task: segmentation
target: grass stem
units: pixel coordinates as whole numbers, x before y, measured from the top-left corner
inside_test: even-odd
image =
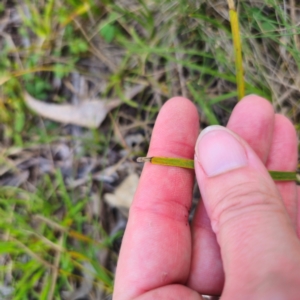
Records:
[[[136,161],[142,163],[149,162],[153,164],[168,166],[172,166],[190,169],[194,169],[194,160],[177,158],[161,157],[139,157]],[[278,171],[269,170],[269,173],[273,180],[278,181],[296,181],[298,184],[298,178],[297,180],[296,172],[292,172]]]
[[[240,35],[238,16],[234,3],[232,0],[228,0],[229,11],[230,21],[232,33],[234,49],[235,60],[236,74],[236,79],[238,96],[238,100],[241,100],[245,95],[245,91],[244,74],[242,60],[242,51]]]

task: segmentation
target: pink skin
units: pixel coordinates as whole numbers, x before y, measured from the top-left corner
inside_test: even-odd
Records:
[[[118,263],[113,299],[202,299],[197,292],[205,294],[221,294],[224,299],[233,299],[238,294],[249,295],[249,299],[254,299],[253,290],[258,299],[273,299],[271,293],[277,296],[283,295],[282,299],[297,299],[300,280],[298,273],[300,265],[300,244],[296,234],[296,228],[299,232],[298,197],[296,185],[292,182],[273,184],[264,165],[269,169],[294,171],[297,164],[297,138],[292,125],[285,117],[274,114],[272,107],[267,101],[257,96],[248,96],[235,107],[227,127],[239,136],[234,136],[243,147],[247,161],[247,166],[216,176],[207,176],[201,163],[196,163],[197,178],[204,201],[199,204],[191,228],[188,224],[188,213],[191,203],[194,172],[176,167],[168,167],[146,164],[131,209]],[[168,101],[161,110],[155,125],[148,156],[161,156],[193,158],[199,127],[198,112],[189,100],[177,97]],[[236,203],[237,209],[230,210],[226,201],[221,201],[230,188],[237,197],[228,195],[234,201],[240,197],[244,197],[243,205]],[[207,144],[222,141],[228,133],[218,131],[213,135],[209,133],[200,141]],[[240,190],[243,180],[251,182],[246,188],[245,197]],[[252,188],[259,191],[265,197],[253,197]],[[259,204],[268,202],[265,210]],[[224,289],[224,271],[226,280]],[[213,232],[210,219],[214,225]]]

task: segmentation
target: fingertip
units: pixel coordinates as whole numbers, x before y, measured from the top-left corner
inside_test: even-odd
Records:
[[[159,113],[153,131],[150,145],[148,155],[153,156],[165,156],[189,158],[193,157],[194,151],[194,147],[199,131],[199,120],[197,108],[191,101],[183,97],[173,97],[164,104]]]
[[[291,121],[285,116],[280,114],[276,114],[274,121],[274,127],[273,138],[270,151],[267,162],[267,167],[270,169],[286,171],[293,171],[297,168],[298,152],[297,148],[298,146],[298,140],[295,128]]]
[[[173,97],[166,101],[166,102],[163,107],[170,105],[178,104],[181,105],[188,105],[194,107],[192,108],[196,108],[196,107],[192,101],[184,97],[180,96],[175,96]]]
[[[287,130],[289,130],[296,138],[296,131],[294,125],[289,118],[288,118],[282,114],[276,113],[275,116],[276,122],[281,125],[287,128]]]
[[[233,124],[236,122],[239,122],[243,120],[248,122],[249,116],[258,116],[263,115],[265,120],[269,121],[270,118],[274,119],[274,109],[270,101],[269,101],[264,98],[257,95],[249,95],[242,98],[242,99],[235,107],[232,113],[235,116],[229,120],[228,125]],[[246,119],[242,118],[246,116]]]
[[[273,112],[273,107],[270,101],[258,95],[254,94],[251,94],[246,96],[241,99],[240,103],[251,103],[251,105],[258,106],[264,106],[263,108],[271,109]]]
[[[228,122],[227,127],[228,128],[243,138],[252,148],[261,160],[265,163],[269,153],[273,134],[274,118],[274,110],[271,103],[267,100],[257,95],[248,95],[241,100],[235,107]]]
[[[188,116],[194,122],[200,123],[199,122],[199,117],[198,113],[197,108],[194,103],[190,100],[184,97],[178,96],[174,97],[173,97],[166,101],[166,102],[161,109],[159,114],[159,118],[161,118],[161,116],[165,117],[165,113],[166,114],[173,117],[176,116],[176,118],[181,118],[182,116],[186,118]]]

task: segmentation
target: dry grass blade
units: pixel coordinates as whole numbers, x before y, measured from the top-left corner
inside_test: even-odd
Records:
[[[36,260],[40,263],[47,268],[52,269],[55,267],[52,265],[35,253],[28,247],[22,243],[18,240],[10,236],[9,239],[15,242],[20,248],[24,249],[27,254]]]
[[[51,284],[49,292],[48,297],[49,300],[53,299],[54,295],[55,288],[57,281],[59,267],[61,256],[61,251],[56,251],[54,262],[54,267],[52,271],[52,277]],[[63,241],[63,236],[62,234],[59,238],[59,246],[62,247]]]
[[[19,77],[24,75],[38,72],[42,72],[53,71],[54,69],[53,67],[49,67],[45,66],[46,67],[41,66],[43,67],[38,67],[24,70],[12,72],[11,74],[7,75],[0,76],[0,86],[7,82],[8,81],[12,78],[15,77]]]

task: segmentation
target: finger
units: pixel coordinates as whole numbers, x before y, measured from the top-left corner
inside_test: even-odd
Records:
[[[196,146],[195,169],[202,197],[219,244],[221,249],[221,253],[226,279],[223,296],[225,298],[241,293],[248,295],[261,292],[262,284],[268,284],[271,277],[275,278],[274,282],[283,277],[294,284],[298,276],[300,245],[291,222],[275,184],[262,162],[248,144],[228,129],[218,126],[211,126],[203,131],[199,137]],[[272,285],[272,289],[276,291],[282,287]],[[266,289],[270,292],[268,285]]]
[[[185,286],[177,284],[176,284],[166,286],[153,290],[149,291],[133,300],[152,300],[165,299],[180,300],[184,299],[191,300],[203,300],[203,298],[196,292],[191,289],[190,289]]]
[[[211,295],[220,295],[222,291],[224,283],[224,275],[222,261],[220,253],[220,248],[217,242],[215,233],[212,231],[211,224],[202,200],[196,209],[196,210],[192,226],[192,260],[190,274],[187,284],[192,289],[197,291],[202,294]]]
[[[211,229],[210,222],[205,211],[205,208],[202,203],[196,210],[192,226],[193,245],[191,271],[188,285],[192,288],[204,294],[221,294],[224,283],[224,274],[219,247],[215,235]],[[235,106],[228,123],[227,127],[243,138],[255,151],[262,161],[266,161],[268,156],[273,133],[274,115],[273,107],[270,102],[258,96],[252,95],[246,97]]]
[[[298,184],[296,188],[297,192],[297,202],[298,208],[297,223],[297,231],[299,239],[300,237],[300,187]]]
[[[191,203],[194,178],[194,171],[185,169],[146,164],[141,176],[139,186],[135,195],[122,245],[117,268],[115,286],[114,299],[131,299],[140,295],[147,291],[175,283],[185,283],[188,275],[191,256],[191,236],[188,224],[188,216]],[[189,100],[182,98],[173,98],[166,103],[161,110],[155,124],[149,150],[148,156],[165,156],[172,157],[193,158],[195,142],[199,131],[198,126],[199,122],[196,108]]]
[[[227,127],[236,133],[247,142],[266,165],[268,170],[295,171],[297,162],[297,139],[295,129],[288,119],[283,116],[279,115],[274,116],[273,110],[269,102],[258,96],[251,95],[244,98],[240,105],[236,107]],[[296,184],[293,182],[277,182],[276,184],[281,194],[288,211],[296,228],[297,209],[296,198]],[[266,112],[264,117],[258,115]],[[249,121],[248,115],[253,116]],[[258,118],[255,116],[259,116],[259,121],[255,122]],[[271,121],[271,115],[274,122]]]
[[[254,95],[249,95],[236,105],[230,118],[227,127],[245,140],[251,147],[260,159],[265,163],[266,163],[270,150],[274,127],[274,111],[270,102],[261,97]]]
[[[296,132],[293,125],[287,118],[282,115],[277,114],[275,117],[273,138],[271,143],[271,147],[266,166],[268,170],[289,171],[295,171],[297,167],[298,156],[297,141],[297,137]],[[289,214],[296,230],[297,226],[297,215],[298,215],[296,183],[292,181],[288,182],[276,182],[276,185],[279,191],[284,202],[286,208]]]

